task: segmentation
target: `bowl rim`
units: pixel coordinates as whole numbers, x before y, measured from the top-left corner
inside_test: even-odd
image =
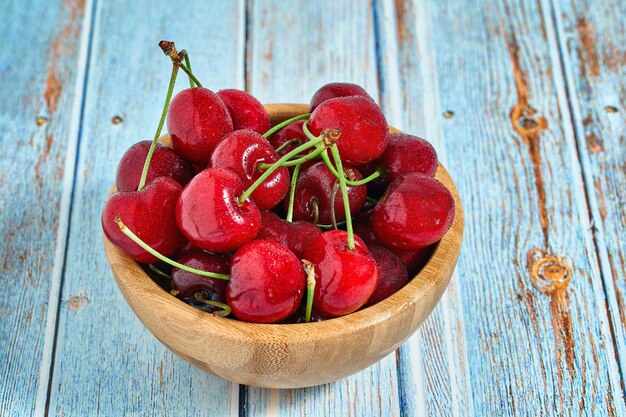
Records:
[[[155,305],[168,305],[174,313],[186,316],[184,322],[193,323],[194,327],[202,326],[206,335],[238,341],[249,340],[252,335],[256,343],[274,344],[279,341],[286,341],[304,344],[359,333],[364,329],[377,325],[417,303],[426,300],[429,295],[437,294],[437,303],[449,282],[457,261],[461,247],[464,223],[463,209],[458,191],[452,179],[440,163],[435,178],[444,184],[452,194],[455,204],[455,214],[451,227],[437,244],[426,265],[404,287],[381,302],[347,315],[317,322],[303,323],[274,324],[252,323],[229,318],[218,317],[190,305],[172,295],[150,278],[140,265],[113,244],[103,235],[107,257],[118,286],[127,288],[132,287],[150,297],[157,297]],[[304,104],[265,104],[273,124],[289,117],[308,112],[309,106]],[[390,132],[401,132],[390,126]],[[433,293],[437,289],[441,290]]]

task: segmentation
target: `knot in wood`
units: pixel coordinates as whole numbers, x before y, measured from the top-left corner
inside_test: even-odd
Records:
[[[551,254],[545,254],[541,251],[536,249],[529,252],[529,271],[531,276],[531,280],[534,286],[540,291],[546,293],[551,293],[555,291],[565,289],[568,285],[571,279],[572,273],[571,268],[564,259]]]
[[[38,116],[37,118],[36,116],[35,122],[37,126],[41,126],[45,124],[48,120],[48,118],[44,116]]]
[[[123,120],[120,116],[116,115],[111,120],[112,124],[117,125],[121,124],[123,121]]]
[[[523,135],[538,133],[542,130],[546,128],[547,124],[546,120],[544,117],[537,114],[537,110],[529,104],[526,104],[522,106],[515,106],[512,110],[511,115],[511,119],[514,127],[517,132]]]

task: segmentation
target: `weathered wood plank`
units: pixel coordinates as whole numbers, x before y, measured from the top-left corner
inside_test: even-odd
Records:
[[[594,2],[579,0],[565,0],[554,4],[555,25],[563,58],[563,65],[576,137],[581,160],[595,238],[612,322],[612,326],[623,377],[626,373],[626,133],[626,26],[626,3],[622,1],[610,1]]]
[[[397,2],[399,27],[426,26],[416,32],[400,30],[399,52],[402,57],[419,54],[420,60],[402,59],[401,80],[409,97],[415,85],[425,85],[424,106],[440,127],[448,166],[464,200],[468,221],[458,270],[471,386],[472,409],[459,411],[481,415],[621,415],[625,410],[620,391],[618,367],[614,355],[601,279],[588,220],[579,162],[571,134],[570,117],[558,80],[558,55],[553,55],[554,30],[546,24],[544,7],[534,2],[427,2],[419,0],[414,2]],[[438,404],[403,404],[403,411],[425,408],[427,412],[455,413],[443,395]],[[417,110],[407,107],[411,115]]]
[[[85,18],[85,4],[81,1],[34,1],[26,7],[19,1],[3,2],[0,14],[0,38],[5,46],[0,49],[0,143],[4,151],[0,157],[0,270],[4,288],[0,295],[0,415],[15,416],[29,415],[44,409],[46,396],[66,236],[85,63],[86,35],[89,31],[89,20]]]
[[[374,98],[379,96],[375,41],[375,33],[372,4],[367,1],[344,2],[330,1],[311,2],[301,1],[288,2],[280,1],[253,2],[250,12],[247,77],[249,90],[263,102],[308,102],[313,93],[323,84],[333,81],[346,81],[361,84]],[[269,390],[253,388],[248,388],[247,403],[248,415],[289,416],[303,415],[348,416],[388,416],[399,415],[396,362],[393,354],[375,365],[355,375],[333,383],[313,388],[296,390]]]
[[[137,320],[121,296],[110,273],[101,241],[100,211],[113,182],[117,163],[123,152],[134,142],[153,137],[166,90],[170,66],[156,44],[162,39],[171,39],[189,51],[194,69],[208,88],[243,87],[244,2],[208,2],[191,5],[186,2],[170,2],[156,6],[150,1],[131,2],[100,2],[96,7],[92,50],[90,60],[74,197],[71,215],[67,262],[65,270],[49,410],[49,415],[238,415],[238,387],[194,368],[168,351]],[[180,78],[179,89],[187,86],[187,79]]]

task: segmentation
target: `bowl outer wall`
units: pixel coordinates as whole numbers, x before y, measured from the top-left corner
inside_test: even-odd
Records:
[[[299,388],[327,383],[353,374],[371,365],[386,356],[413,334],[434,308],[448,285],[459,256],[463,231],[463,210],[456,187],[445,169],[440,164],[435,177],[451,191],[456,204],[455,217],[451,227],[438,244],[426,266],[403,288],[390,297],[375,305],[348,315],[321,322],[297,324],[258,324],[217,317],[197,309],[174,297],[157,285],[138,264],[104,237],[105,248],[111,269],[122,294],[137,317],[162,343],[179,356],[205,371],[236,383],[269,388]],[[308,111],[308,105],[296,104],[270,104],[265,106],[273,124]],[[167,135],[162,138],[163,143],[172,145]],[[398,131],[390,126],[390,131]]]

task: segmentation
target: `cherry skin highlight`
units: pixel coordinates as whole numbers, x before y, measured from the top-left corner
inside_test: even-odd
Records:
[[[157,143],[151,160],[146,179],[146,184],[148,184],[158,177],[170,177],[176,181],[184,187],[191,179],[195,174],[192,166],[175,152],[174,150],[163,145],[164,144]],[[136,191],[140,180],[144,164],[151,145],[151,141],[142,141],[134,144],[125,152],[120,161],[117,169],[116,178],[116,185],[119,191]]]
[[[271,240],[255,240],[243,246],[234,254],[231,265],[231,275],[226,294],[228,304],[237,318],[244,321],[260,323],[275,323],[286,319],[297,310],[303,296],[305,285],[305,274],[299,259],[285,246]]]
[[[354,312],[364,305],[373,293],[377,282],[379,273],[376,263],[369,253],[368,249],[358,236],[355,236],[355,249],[350,251],[347,246],[347,232],[340,230],[334,230],[323,233],[314,239],[305,252],[304,258],[314,264],[316,284],[313,302],[313,309],[322,314],[333,317],[345,315]]]
[[[167,128],[172,140],[175,151],[188,161],[197,165],[206,165],[215,146],[229,133],[233,131],[233,123],[227,108],[217,94],[205,88],[195,87],[182,90],[171,101],[167,117]]]
[[[319,136],[324,129],[339,129],[341,133],[337,146],[342,160],[353,165],[361,165],[372,161],[382,155],[387,145],[388,124],[379,106],[370,99],[360,96],[335,98],[325,101],[315,109],[308,122],[308,126],[312,135]]]
[[[271,128],[270,119],[263,105],[253,96],[245,91],[234,89],[226,89],[216,92],[226,106],[232,119],[234,130],[250,129],[262,135]]]
[[[116,192],[109,197],[104,206],[101,219],[103,230],[109,240],[139,263],[154,263],[157,259],[135,243],[122,232],[114,220],[118,214],[126,226],[148,245],[165,256],[169,256],[177,252],[184,243],[184,238],[177,226],[175,218],[176,203],[183,189],[179,183],[168,177],[158,177],[140,191]]]
[[[390,183],[403,174],[410,173],[420,173],[430,177],[434,177],[438,166],[438,160],[436,151],[429,142],[416,136],[403,133],[388,133],[388,145],[381,158],[381,162],[385,169],[388,181]]]
[[[171,274],[171,279],[173,287],[178,291],[180,296],[184,298],[191,298],[198,292],[205,292],[208,296],[208,300],[218,301],[224,303],[227,284],[226,280],[202,276],[174,267]],[[212,254],[199,249],[190,249],[185,251],[178,257],[177,262],[195,269],[225,274],[229,274],[230,270],[230,257],[226,255],[222,255]]]
[[[245,188],[249,187],[264,173],[257,167],[262,163],[274,163],[280,158],[270,143],[257,132],[250,130],[238,130],[226,136],[222,142],[216,146],[210,160],[210,167],[227,169],[238,175],[241,179]],[[275,171],[252,193],[251,197],[260,210],[269,210],[278,204],[289,191],[290,177],[287,168],[281,167]]]
[[[176,206],[176,220],[180,229],[192,245],[198,248],[217,253],[229,253],[255,238],[261,227],[261,217],[259,209],[253,201],[248,200],[241,204],[238,201],[244,189],[241,179],[234,173],[228,170],[219,168],[207,168],[193,178],[181,193]]]
[[[272,240],[287,246],[298,258],[302,258],[306,249],[315,238],[322,233],[321,229],[311,222],[301,221],[289,222],[280,218],[278,215],[272,212],[262,212],[262,227],[256,239],[261,239]]]
[[[269,140],[274,149],[277,149],[286,142],[292,139],[297,139],[299,142],[288,145],[278,153],[282,157],[300,145],[308,141],[308,140],[303,131],[303,125],[306,120],[300,120],[287,125],[270,136]],[[304,156],[307,152],[305,151],[297,156]]]
[[[310,105],[311,112],[315,110],[321,103],[330,99],[339,97],[358,96],[365,97],[373,101],[366,91],[358,85],[350,83],[342,83],[336,82],[326,84],[319,89],[317,91],[312,97]]]
[[[375,261],[379,271],[379,277],[374,291],[368,300],[365,306],[371,306],[387,298],[406,285],[409,281],[407,269],[403,262],[391,251],[379,245],[370,246],[370,254]]]
[[[333,188],[336,193],[334,205],[336,221],[340,222],[346,219],[342,193],[338,187],[334,189],[335,183],[339,184],[339,181],[323,162],[317,162],[298,175],[294,197],[293,218],[299,220],[315,221],[314,200],[317,204],[319,216],[318,224],[331,224],[331,199]],[[365,203],[367,195],[367,189],[365,185],[358,186],[348,186],[348,194],[350,205],[350,210],[353,215],[359,212]],[[362,179],[361,174],[354,168],[345,163],[344,172],[347,179],[355,181]],[[287,208],[288,201],[284,200],[284,207]]]
[[[375,235],[383,245],[396,249],[416,249],[427,246],[441,239],[451,225],[454,217],[455,207],[453,197],[446,187],[435,179],[418,173],[400,175],[389,187],[388,191],[377,203],[372,216],[372,225]]]

